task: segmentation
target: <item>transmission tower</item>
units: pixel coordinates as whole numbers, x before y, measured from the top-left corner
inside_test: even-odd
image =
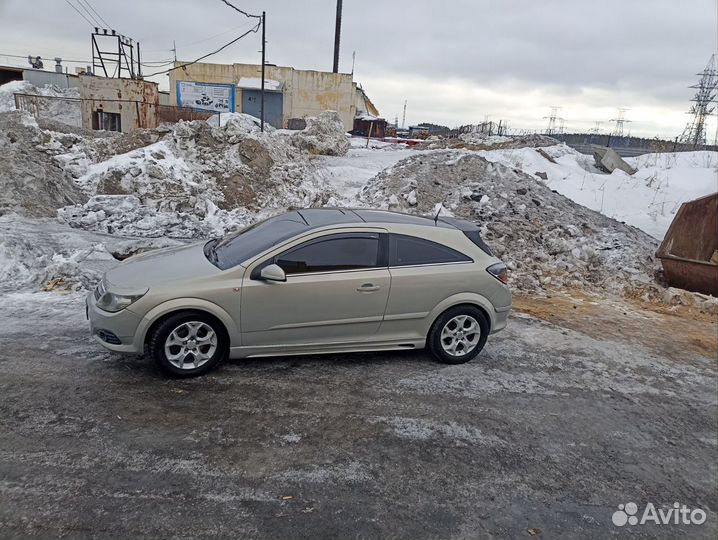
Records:
[[[596,135],[600,133],[600,126],[602,122],[600,121],[595,121],[594,124],[594,128],[590,129],[589,132],[589,133],[596,134]]]
[[[554,134],[559,132],[559,128],[557,126],[557,121],[560,122],[562,127],[564,119],[558,116],[558,114],[562,107],[552,106],[550,115],[546,117],[543,117],[543,119],[547,119],[548,121],[547,127],[545,133],[548,135]]]
[[[625,119],[625,113],[630,109],[624,108],[619,108],[617,118],[609,120],[616,123],[615,124],[612,134],[614,136],[624,136],[624,126],[632,121]]]
[[[715,57],[715,53],[711,57],[703,72],[697,74],[700,78],[699,83],[688,88],[698,89],[692,101],[694,103],[687,114],[693,115],[692,120],[688,123],[679,139],[680,142],[692,145],[695,147],[706,145],[706,119],[716,108],[710,104],[716,101],[716,89],[718,86],[718,75],[716,70]]]

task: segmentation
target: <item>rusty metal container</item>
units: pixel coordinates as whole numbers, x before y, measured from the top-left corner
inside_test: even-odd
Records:
[[[682,204],[656,253],[657,257],[661,260],[667,282],[672,286],[696,292],[718,296],[718,260],[716,252],[718,248],[718,193],[716,193]]]

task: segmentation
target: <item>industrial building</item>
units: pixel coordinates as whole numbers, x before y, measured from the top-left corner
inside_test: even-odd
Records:
[[[91,75],[81,75],[80,80],[80,90],[82,126],[88,129],[96,129],[127,132],[140,128],[152,128],[158,125],[158,116],[159,96],[158,87],[156,83],[136,79],[96,77]]]
[[[300,70],[290,67],[265,65],[265,121],[278,128],[297,124],[297,120],[316,115],[325,110],[334,110],[338,112],[347,131],[354,129],[355,118],[370,115],[378,118],[380,114],[350,73],[336,73],[311,70]],[[261,103],[261,66],[253,64],[227,64],[197,63],[183,66],[183,62],[176,62],[177,69],[170,71],[170,104],[185,107],[216,112],[242,112],[259,118]]]

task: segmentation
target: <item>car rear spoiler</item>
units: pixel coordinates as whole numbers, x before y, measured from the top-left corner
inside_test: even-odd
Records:
[[[465,220],[444,216],[439,216],[438,220],[451,226],[461,231],[476,245],[486,253],[491,256],[494,256],[490,248],[483,240],[480,235],[480,228],[475,223]]]

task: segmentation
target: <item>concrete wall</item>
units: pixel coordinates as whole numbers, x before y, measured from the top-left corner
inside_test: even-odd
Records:
[[[352,130],[356,107],[356,85],[352,80],[352,75],[343,73],[338,74],[308,70],[296,70],[290,67],[266,66],[265,78],[278,81],[282,84],[283,102],[283,126],[292,118],[303,118],[316,115],[325,110],[337,110],[347,131]],[[241,113],[242,89],[236,87],[241,78],[261,78],[261,66],[251,64],[221,64],[197,63],[170,72],[170,96],[172,105],[177,105],[176,84],[177,80],[184,80],[207,83],[235,84],[235,102],[237,111]]]
[[[121,117],[121,132],[128,132],[138,128],[152,128],[158,126],[157,109],[159,102],[158,84],[141,80],[110,78],[82,75],[80,79],[80,89],[82,121],[82,127],[92,129],[93,113],[99,110],[110,113],[119,113]]]
[[[76,75],[31,69],[25,69],[23,72],[23,79],[38,87],[42,87],[46,85],[54,85],[63,88],[77,88],[80,84],[79,77]]]
[[[590,155],[593,153],[592,145],[609,146],[621,157],[632,157],[648,153],[693,151],[698,150],[718,150],[718,145],[707,145],[698,147],[688,144],[679,143],[675,141],[643,138],[628,136],[610,136],[606,134],[596,134],[578,133],[576,134],[553,134],[549,136],[565,143],[579,152]]]

